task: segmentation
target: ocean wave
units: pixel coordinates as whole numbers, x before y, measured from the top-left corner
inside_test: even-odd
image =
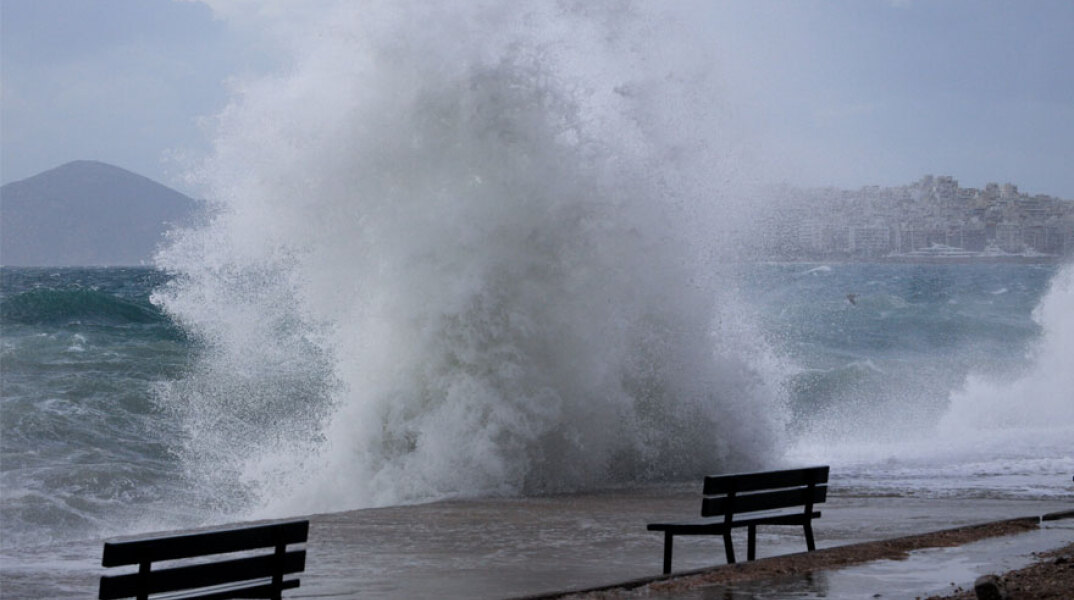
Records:
[[[169,322],[169,318],[146,300],[131,300],[107,292],[90,289],[59,289],[41,288],[20,292],[0,300],[0,321],[6,324],[44,325],[87,324],[110,325],[139,324],[163,324]]]

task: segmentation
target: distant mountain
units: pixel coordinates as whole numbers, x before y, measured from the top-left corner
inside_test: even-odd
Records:
[[[0,186],[0,264],[7,266],[121,266],[147,264],[162,240],[163,233],[172,226],[191,222],[200,207],[198,202],[176,191],[144,177],[115,166],[95,161],[74,161],[32,177]]]

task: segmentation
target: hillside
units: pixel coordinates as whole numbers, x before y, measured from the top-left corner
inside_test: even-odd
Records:
[[[148,264],[164,233],[173,225],[189,222],[198,211],[198,203],[189,197],[144,177],[115,166],[95,161],[75,161],[26,179],[0,186],[0,264],[7,266],[112,266]]]

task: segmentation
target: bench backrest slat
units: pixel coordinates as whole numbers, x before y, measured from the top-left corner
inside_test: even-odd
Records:
[[[804,486],[812,483],[817,484],[828,483],[829,466],[817,466],[805,468],[753,473],[713,476],[705,477],[703,490],[703,494],[707,496],[763,490]]]
[[[271,599],[276,597],[276,592],[300,587],[300,582],[296,579],[284,581],[282,586],[277,589],[270,584],[259,584],[245,585],[238,587],[229,587],[225,590],[217,590],[204,593],[191,592],[195,595],[184,594],[180,600],[230,600],[238,598],[250,599],[255,598]]]
[[[787,489],[730,496],[721,496],[702,499],[702,517],[723,516],[730,512],[735,514],[792,507],[805,507],[826,501],[827,485],[817,485],[812,488],[806,487]]]
[[[101,577],[99,600],[111,600],[136,596],[139,592],[151,594],[200,588],[223,584],[268,578],[277,572],[288,574],[304,571],[306,554],[305,550],[287,551],[282,557],[282,569],[277,571],[279,556],[268,554],[202,564],[182,566],[150,571],[146,579],[138,573]]]
[[[304,543],[307,539],[309,523],[305,521],[292,521],[282,523],[182,535],[168,536],[122,542],[105,542],[101,566],[108,567],[135,564],[145,561],[152,562],[242,551],[274,546],[278,544]]]

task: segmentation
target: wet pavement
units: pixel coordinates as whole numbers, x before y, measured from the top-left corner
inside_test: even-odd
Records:
[[[515,499],[491,499],[367,510],[314,517],[311,527],[311,568],[293,597],[371,598],[511,598],[612,584],[661,574],[663,536],[645,530],[645,523],[697,512],[696,490],[691,488],[675,494],[658,491]],[[938,499],[834,496],[825,505],[822,518],[814,523],[818,548],[886,539],[1017,517],[1038,515],[1070,507],[1069,503],[1054,501]],[[675,572],[721,565],[725,559],[720,538],[686,538],[676,541]],[[758,558],[801,552],[806,549],[799,527],[770,527],[758,530]],[[736,532],[735,545],[745,552],[745,531]]]
[[[686,487],[670,491],[665,488],[537,498],[468,500],[363,510],[311,516],[309,556],[301,587],[289,593],[288,598],[476,598],[501,599],[601,586],[660,574],[663,542],[661,535],[645,530],[645,523],[697,513],[696,488]],[[906,561],[886,561],[823,573],[799,581],[766,582],[757,589],[740,588],[695,590],[680,598],[802,598],[869,597],[886,589],[942,589],[950,583],[971,584],[979,565],[1001,564],[1003,557],[1021,557],[1074,538],[1069,519],[1006,547],[1000,540],[983,544],[980,551],[961,548],[934,551]],[[814,527],[819,549],[1071,509],[1070,501],[848,496],[834,491]],[[0,594],[5,598],[83,598],[95,596],[98,578],[106,571],[100,567],[100,540],[34,548],[6,549],[0,554]],[[721,539],[686,538],[676,541],[675,571],[717,566],[724,562]],[[801,530],[793,527],[772,527],[758,531],[758,558],[804,551]],[[925,582],[914,583],[931,565],[946,564]],[[734,543],[744,551],[744,531]],[[911,594],[880,596],[886,598],[915,597]]]

